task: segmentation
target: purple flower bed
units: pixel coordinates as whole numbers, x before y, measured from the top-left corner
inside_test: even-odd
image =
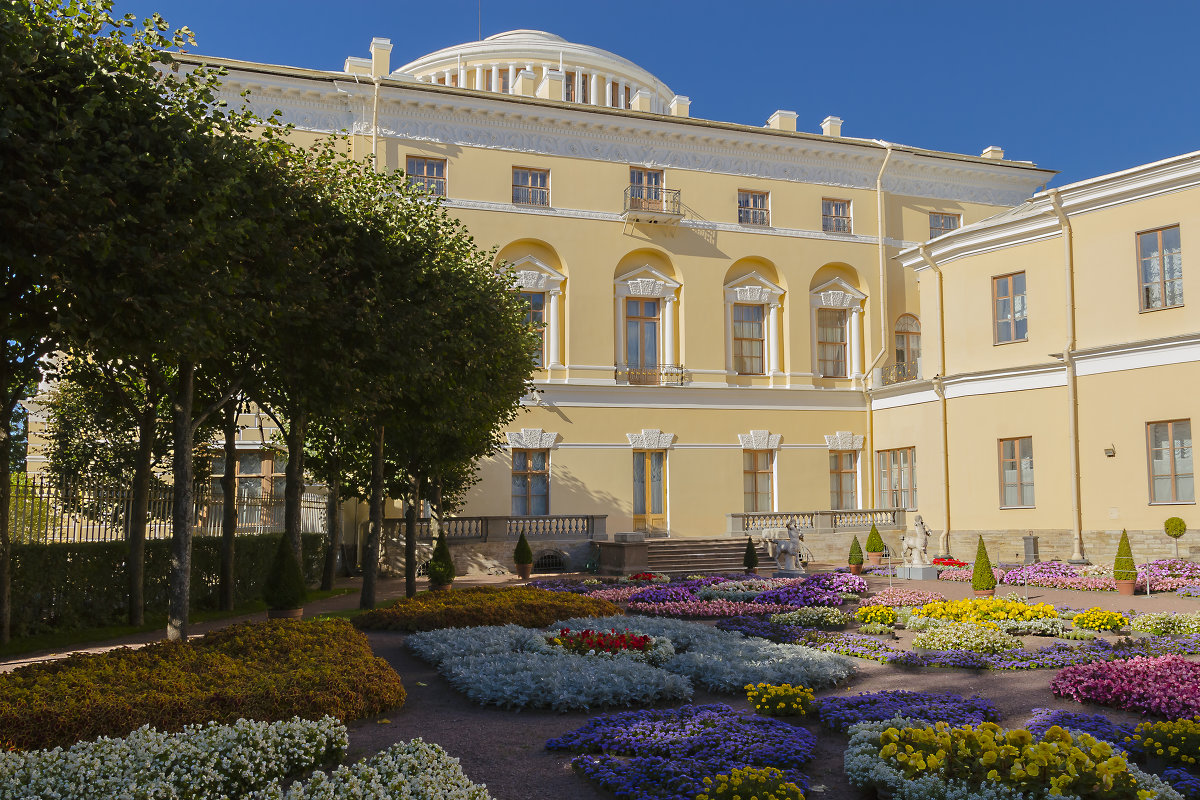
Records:
[[[798,584],[765,591],[755,599],[755,603],[797,607],[806,606],[839,606],[843,602],[837,590],[831,587],[832,581],[819,580],[826,576],[816,575]]]
[[[760,617],[742,616],[719,621],[716,625],[720,629],[739,632],[747,636],[755,636],[779,643],[804,645],[817,649],[887,663],[902,655],[904,651],[889,646],[877,637],[867,635],[779,624]]]
[[[1185,800],[1200,800],[1200,778],[1183,769],[1176,767],[1166,768],[1161,774],[1161,777],[1171,784],[1173,788],[1181,794]]]
[[[747,766],[773,766],[785,772],[786,779],[807,788],[807,778],[795,770],[811,759],[816,739],[806,730],[779,720],[736,711],[724,704],[624,712],[597,716],[581,728],[547,742],[546,749],[579,752],[570,763],[584,775],[622,798],[635,800],[690,800],[706,790],[702,779]]]
[[[1191,662],[1178,655],[1169,655],[1154,658],[1136,657],[1126,660],[1077,665],[1061,670],[1051,683],[1051,689],[1056,695],[1069,697],[1080,702],[1090,702],[1175,719],[1200,715],[1200,663]]]
[[[687,603],[695,600],[694,588],[690,587],[665,585],[648,587],[632,595],[629,599],[629,603],[650,603],[654,604],[665,603]]]
[[[809,584],[831,589],[838,592],[847,592],[859,594],[866,594],[869,590],[865,579],[860,575],[854,575],[847,572],[834,572],[832,573],[821,573],[814,575],[808,580]]]
[[[821,698],[818,702],[818,711],[821,722],[832,729],[845,732],[852,724],[885,721],[898,716],[935,722],[944,721],[954,727],[1000,720],[1000,712],[989,700],[978,696],[964,697],[955,694],[902,691],[882,691],[851,696],[833,696]]]
[[[1033,708],[1033,715],[1024,727],[1040,739],[1051,726],[1057,726],[1087,733],[1100,740],[1108,742],[1126,752],[1141,748],[1135,748],[1125,739],[1133,737],[1134,727],[1115,723],[1103,715],[1094,715],[1047,708]]]

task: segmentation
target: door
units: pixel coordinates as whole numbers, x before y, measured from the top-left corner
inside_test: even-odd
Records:
[[[651,170],[639,168],[630,168],[630,209],[635,210],[648,210],[659,211],[663,210],[662,196],[663,178],[663,172],[658,170]]]
[[[661,450],[652,451],[634,451],[633,475],[634,479],[634,530],[650,532],[666,530],[667,525],[665,507],[665,462],[666,452]]]
[[[657,299],[649,300],[627,299],[625,303],[626,321],[626,362],[629,383],[640,385],[659,385],[658,339],[660,303]]]

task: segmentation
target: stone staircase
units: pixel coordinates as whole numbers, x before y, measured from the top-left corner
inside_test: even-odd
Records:
[[[671,575],[682,575],[696,573],[744,573],[743,559],[746,542],[745,538],[721,538],[717,539],[652,539],[647,542],[647,565],[649,571]],[[765,546],[756,541],[760,568],[775,566],[767,554]]]

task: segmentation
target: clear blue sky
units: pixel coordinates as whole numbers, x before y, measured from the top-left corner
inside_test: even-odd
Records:
[[[535,28],[608,50],[634,61],[692,100],[692,116],[761,126],[775,109],[795,110],[801,129],[817,132],[826,114],[844,118],[843,134],[975,155],[991,144],[1003,147],[1007,157],[1062,171],[1053,186],[1200,149],[1200,2],[1131,2],[1056,0],[999,2],[847,0],[841,2],[610,0],[592,3],[481,0],[483,36],[518,28]],[[187,25],[196,33],[198,53],[319,69],[340,69],[347,55],[366,56],[372,36],[391,38],[393,69],[433,50],[476,39],[479,0],[317,2],[120,0],[116,10],[143,16],[158,10],[174,26]]]

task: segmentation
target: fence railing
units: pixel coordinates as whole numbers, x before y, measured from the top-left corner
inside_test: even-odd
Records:
[[[126,540],[128,523],[132,511],[133,493],[130,488],[63,483],[47,475],[13,475],[10,504],[10,538],[17,543],[109,542]],[[261,496],[239,495],[237,499],[237,532],[242,535],[283,530],[284,497],[267,494]],[[201,486],[195,495],[192,514],[193,534],[198,535],[221,535],[224,498]],[[173,487],[155,487],[149,493],[147,515],[147,539],[170,538],[172,531]],[[325,532],[325,497],[308,492],[301,499],[302,532]]]
[[[606,534],[606,515],[548,515],[544,516],[504,516],[446,517],[441,521],[448,541],[496,541],[517,540],[523,532],[530,539],[586,539],[603,538]],[[392,518],[384,521],[384,538],[399,539],[403,536],[403,519]],[[432,520],[426,516],[417,520],[417,541],[432,541]]]
[[[727,534],[742,534],[768,529],[785,528],[792,522],[800,529],[813,531],[868,530],[873,524],[881,530],[904,530],[906,526],[905,509],[864,509],[860,510],[828,510],[785,512],[751,512],[727,514]]]
[[[662,386],[683,386],[687,381],[687,373],[683,365],[671,364],[663,364],[647,366],[624,364],[616,364],[614,368],[614,380],[620,383],[625,383],[629,385]]]
[[[626,188],[624,195],[624,213],[648,212],[672,216],[682,216],[681,193],[680,189],[668,189],[661,187],[633,184]]]

